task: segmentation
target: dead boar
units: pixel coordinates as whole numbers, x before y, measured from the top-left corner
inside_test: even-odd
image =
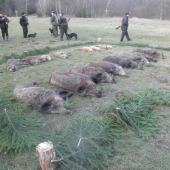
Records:
[[[100,61],[102,62],[98,61],[93,61],[95,62],[91,62],[90,67],[101,68],[102,68],[107,72],[115,75],[119,75],[124,77],[128,77],[125,73],[122,67],[123,66],[117,65],[119,64],[115,64],[105,61]]]
[[[6,65],[7,70],[12,71],[10,72],[14,72],[20,68],[27,67],[31,66],[27,63],[26,64],[26,60],[18,59],[8,59]]]
[[[105,61],[118,64],[122,66],[124,68],[141,69],[144,69],[142,68],[138,65],[138,63],[131,59],[120,57],[116,57],[108,56],[104,58],[103,61]]]
[[[120,57],[132,59],[134,61],[140,63],[138,62],[142,62],[143,65],[150,67],[150,64],[148,60],[145,56],[144,54],[140,53],[132,53],[128,52],[128,53],[121,52],[117,54],[116,57]]]
[[[135,50],[134,48],[133,53],[137,53],[135,52],[139,53],[143,53],[147,54],[152,57],[154,58],[163,59],[164,59],[163,55],[161,54],[162,53],[158,51],[160,50],[148,48],[144,49],[146,48],[143,49],[139,48],[136,49]]]
[[[96,78],[99,83],[116,83],[116,81],[110,77],[110,75],[106,72],[105,72],[103,68],[99,68],[91,67],[85,66],[87,67],[75,67],[70,70],[71,72],[83,74],[88,75],[92,75]]]
[[[62,98],[58,95],[61,94],[68,92],[66,91],[60,91],[48,89],[41,87],[35,87],[36,81],[33,86],[33,83],[27,83],[19,85],[16,86],[14,90],[14,95],[17,101],[22,102],[22,101],[26,101],[36,110],[37,110],[42,113],[51,113],[68,114],[72,114],[72,111],[67,109],[63,108],[64,101],[67,97],[71,97],[73,93],[69,94],[69,95]]]
[[[101,92],[97,90],[97,86],[96,83],[93,82],[89,76],[81,74],[70,72],[63,73],[57,72],[55,72],[51,74],[50,82],[55,85],[74,92],[82,96],[91,96],[102,97],[102,93]]]

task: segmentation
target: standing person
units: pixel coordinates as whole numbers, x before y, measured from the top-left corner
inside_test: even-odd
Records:
[[[54,11],[52,11],[51,14],[52,15],[50,21],[52,25],[53,33],[54,37],[57,37],[58,35],[58,30],[57,23],[58,25],[57,17]]]
[[[59,21],[60,27],[60,40],[63,41],[63,38],[65,32],[66,37],[67,37],[67,33],[68,25],[67,20],[63,15],[63,13],[60,13],[60,17]],[[68,39],[69,38],[67,38],[67,39]]]
[[[127,39],[127,41],[131,41],[130,37],[129,37],[128,33],[127,29],[128,31],[128,18],[130,14],[130,12],[126,12],[124,18],[123,16],[121,27],[122,33],[120,42],[124,42],[123,41],[125,35]]]
[[[9,21],[7,17],[4,16],[2,11],[0,11],[0,26],[2,34],[3,40],[5,43],[5,33],[6,35],[6,41],[9,41],[8,32],[8,25]]]
[[[27,39],[28,29],[28,24],[29,26],[28,20],[25,15],[25,12],[22,12],[22,17],[20,19],[20,25],[22,26],[23,30],[23,38],[26,39]]]

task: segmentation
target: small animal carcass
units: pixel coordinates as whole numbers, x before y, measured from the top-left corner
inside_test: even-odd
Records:
[[[91,96],[102,97],[102,92],[98,91],[96,82],[97,83],[95,79],[93,80],[89,76],[81,74],[70,72],[63,73],[57,72],[55,72],[51,74],[50,82],[55,85],[65,89],[67,89],[76,93],[82,96]]]
[[[91,67],[87,66],[85,67],[75,67],[70,70],[70,72],[78,73],[88,75],[92,75],[96,78],[99,83],[116,83],[116,81],[112,78],[110,76],[107,72],[104,71],[104,69],[99,67],[100,68]]]
[[[126,75],[122,67],[123,66],[117,65],[119,64],[115,64],[105,61],[100,61],[102,62],[98,61],[93,61],[95,62],[91,62],[90,67],[94,67],[96,68],[100,67],[102,68],[107,72],[115,75],[119,75],[124,77],[128,77],[128,75]]]
[[[143,53],[147,54],[152,57],[154,58],[163,59],[164,59],[164,58],[160,51],[156,49],[152,49],[148,48],[144,49],[138,48],[136,49],[135,50],[134,48],[133,53],[137,53],[135,52],[139,53]]]
[[[140,67],[137,62],[136,62],[132,59],[125,58],[121,57],[116,57],[108,56],[104,58],[103,61],[105,61],[118,64],[122,66],[124,68],[140,69],[144,69]]]
[[[24,83],[26,84],[17,85],[14,90],[14,95],[17,101],[22,102],[22,101],[26,101],[36,110],[37,110],[42,113],[51,113],[68,114],[72,114],[72,111],[67,109],[63,108],[64,101],[67,97],[71,97],[72,95],[72,93],[62,98],[58,95],[61,94],[68,92],[66,91],[60,91],[48,89],[42,87],[38,87],[34,86],[32,83]],[[36,84],[35,82],[34,84]]]
[[[71,54],[62,52],[55,52],[53,56],[54,57],[60,58],[64,58],[64,59],[68,58]]]
[[[14,72],[20,68],[27,67],[31,66],[29,64],[25,62],[27,60],[17,59],[8,59],[6,63],[6,67],[8,71],[9,69],[9,71]]]
[[[26,58],[26,62],[30,64],[31,65],[38,65],[43,62],[43,59],[39,58],[35,56],[29,56]]]
[[[43,60],[41,61],[51,61],[52,59],[52,57],[48,55],[43,55],[39,58]]]

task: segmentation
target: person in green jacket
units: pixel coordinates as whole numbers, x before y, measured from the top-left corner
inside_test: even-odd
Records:
[[[27,39],[28,29],[28,24],[29,26],[28,20],[25,15],[25,12],[22,12],[22,17],[20,19],[20,25],[22,26],[23,30],[23,35],[24,39]]]
[[[124,42],[123,41],[125,35],[127,39],[127,41],[131,41],[131,40],[128,33],[128,24],[129,26],[128,21],[129,19],[128,18],[130,14],[130,12],[126,12],[124,18],[123,16],[121,27],[122,33],[121,37],[120,42]]]
[[[9,21],[7,17],[4,16],[2,11],[0,11],[0,26],[2,34],[3,40],[5,43],[5,33],[6,35],[6,41],[9,41],[8,30],[8,25]]]
[[[64,36],[64,33],[66,35],[67,38],[67,29],[68,29],[68,22],[67,22],[67,19],[63,16],[63,13],[60,13],[59,25],[60,24],[60,40],[63,41],[63,36]],[[68,38],[67,39],[68,39]]]
[[[53,33],[54,37],[57,37],[58,35],[58,30],[57,23],[58,25],[57,17],[54,11],[52,11],[51,14],[52,15],[50,21],[52,25]]]

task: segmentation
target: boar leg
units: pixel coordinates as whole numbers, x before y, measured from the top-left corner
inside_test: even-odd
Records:
[[[74,93],[71,93],[66,96],[62,97],[63,100],[67,100],[66,99],[71,97],[73,94]]]
[[[59,91],[56,90],[57,93],[60,94],[64,94],[68,92],[67,90]]]
[[[113,71],[112,71],[105,69],[103,70],[108,73],[113,74]]]

